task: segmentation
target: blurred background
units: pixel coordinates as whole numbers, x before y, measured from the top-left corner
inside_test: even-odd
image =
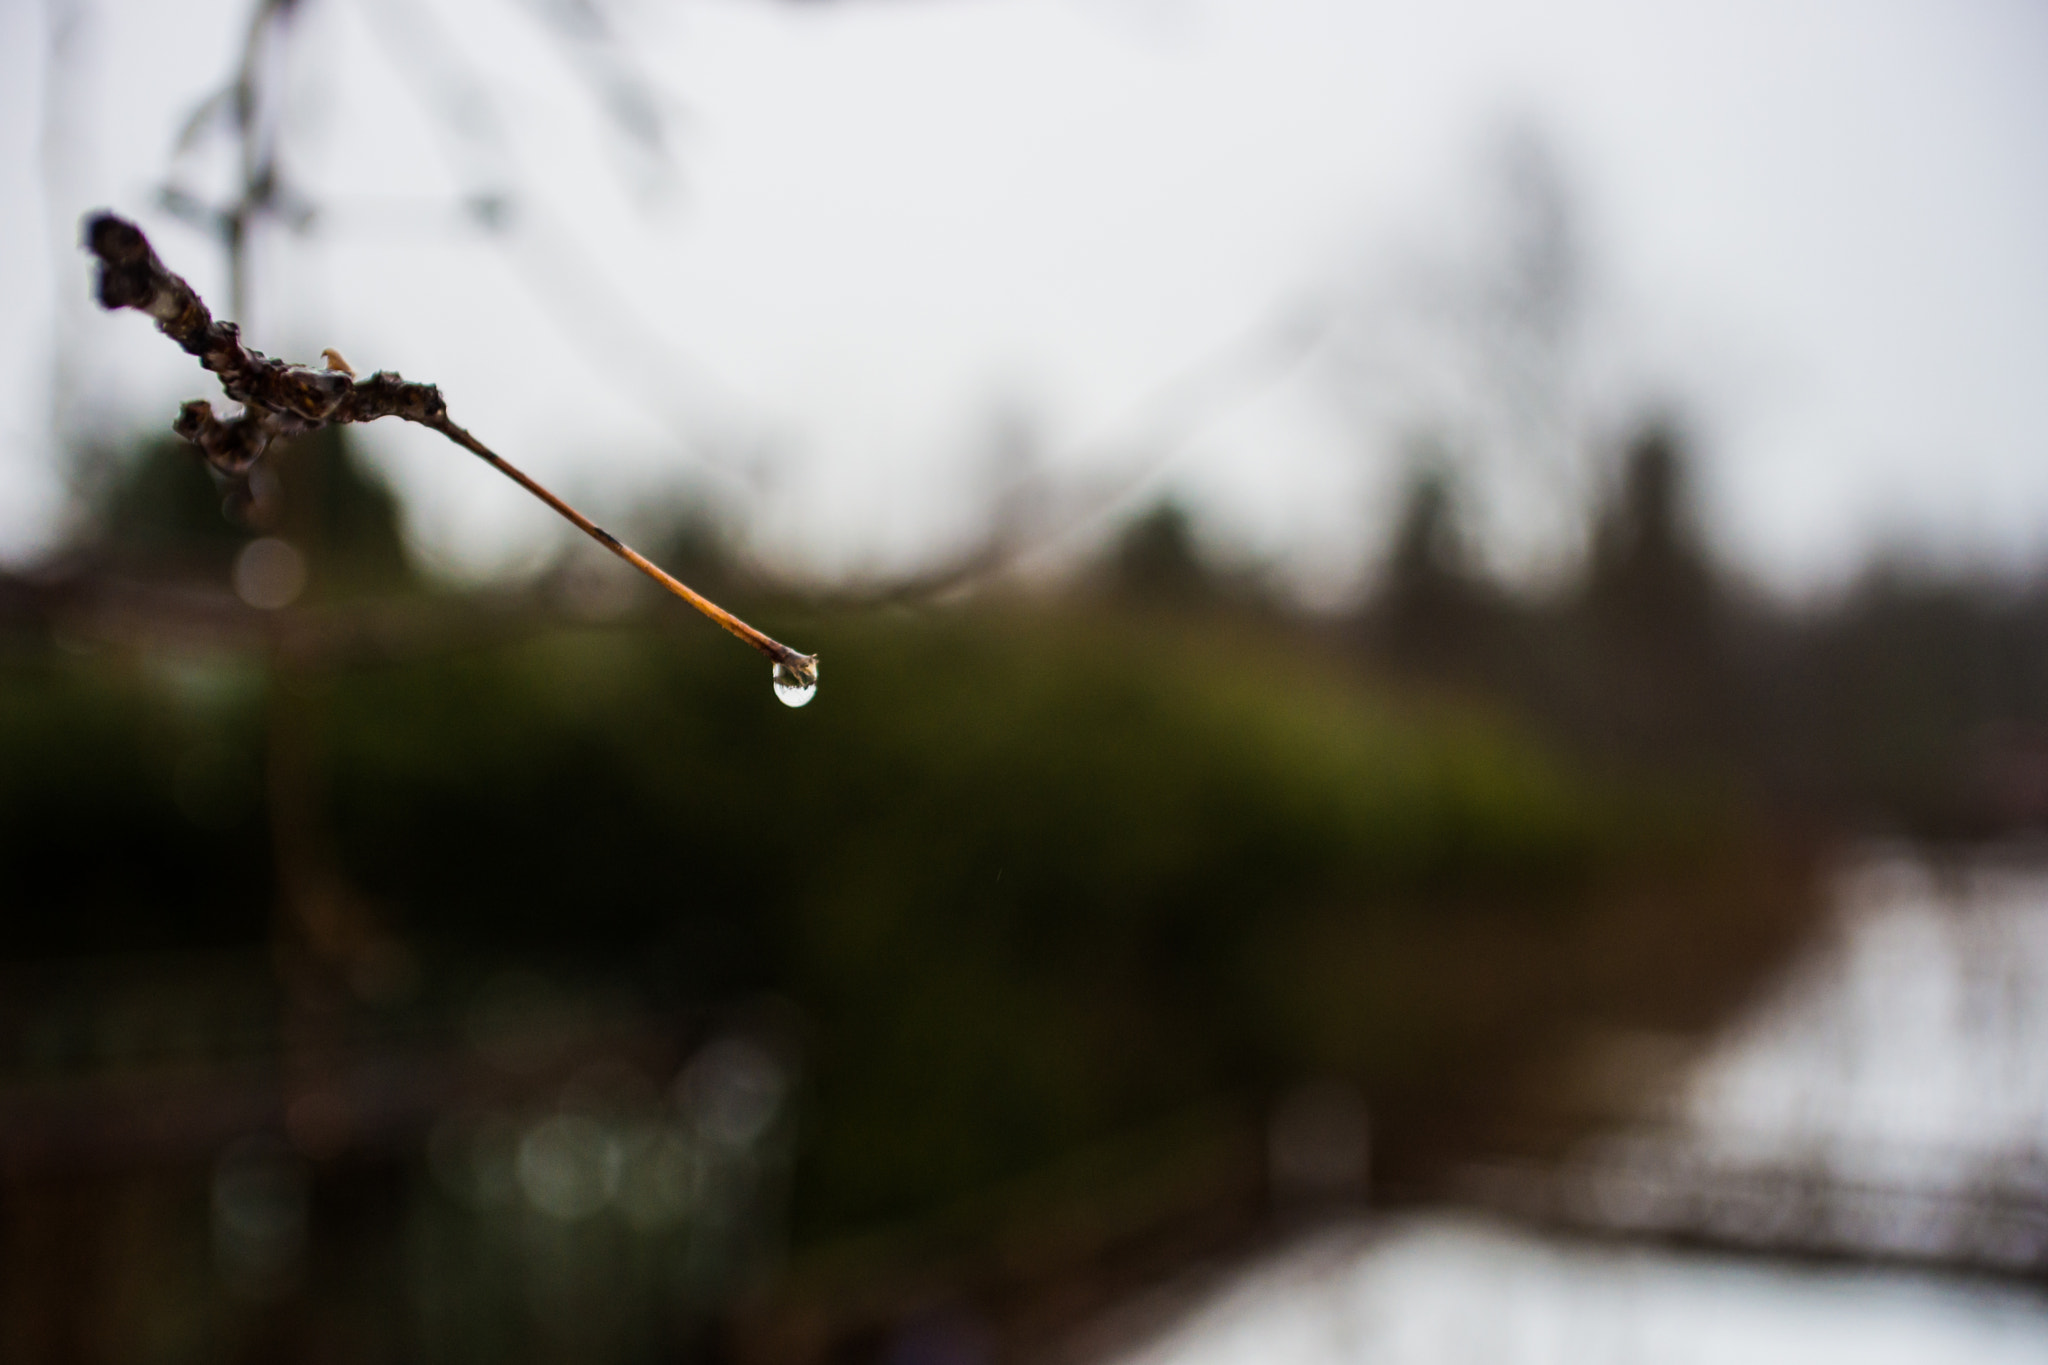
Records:
[[[25,1361],[942,1362],[2040,1360],[2048,1349],[2048,15],[2028,4],[1405,6],[1286,0],[8,0],[0,9],[0,1358]],[[129,216],[254,347],[439,383],[457,421],[723,605],[826,663],[816,701],[779,706],[762,662],[435,434],[389,422],[320,432],[270,455],[238,515],[168,421],[218,385],[139,316],[98,311],[77,224],[102,206]]]

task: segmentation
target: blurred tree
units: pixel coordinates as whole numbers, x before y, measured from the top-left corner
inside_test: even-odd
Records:
[[[1437,442],[1422,442],[1416,449],[1382,576],[1367,603],[1365,627],[1369,640],[1397,664],[1430,672],[1467,671],[1483,662],[1480,656],[1504,610],[1499,593],[1485,580],[1463,523],[1459,480],[1452,463]]]
[[[1649,423],[1627,444],[1614,494],[1598,514],[1593,532],[1585,592],[1589,609],[1618,633],[1640,640],[1662,640],[1673,648],[1697,651],[1708,636],[1713,609],[1714,575],[1695,516],[1683,442],[1672,424],[1661,420]]]
[[[1497,563],[1541,564],[1582,541],[1592,479],[1588,445],[1589,339],[1599,326],[1580,205],[1564,158],[1539,127],[1514,121],[1495,131],[1455,223],[1431,234],[1422,248],[1399,258],[1360,293],[1329,352],[1339,399],[1360,424],[1375,455],[1388,435],[1413,430],[1419,421],[1449,437],[1441,455],[1455,458],[1476,527]]]
[[[93,497],[83,548],[94,558],[125,573],[220,581],[250,537],[261,532],[286,538],[307,558],[310,589],[319,594],[387,591],[404,586],[411,578],[395,495],[360,459],[347,431],[328,427],[280,448],[264,465],[277,483],[260,525],[241,524],[224,510],[220,493],[190,443],[169,436],[150,440],[116,466]]]
[[[1643,426],[1625,448],[1616,485],[1596,515],[1580,605],[1604,681],[1602,711],[1610,738],[1657,758],[1696,755],[1711,733],[1721,729],[1727,696],[1716,572],[1701,535],[1692,501],[1684,442],[1673,424],[1660,418]]]
[[[282,493],[276,520],[268,529],[293,541],[308,558],[311,588],[317,592],[383,591],[403,586],[412,575],[404,546],[397,499],[387,485],[361,462],[352,436],[343,428],[330,426],[290,444],[275,460]]]
[[[701,592],[723,602],[740,590],[756,586],[748,582],[734,520],[721,514],[721,509],[702,490],[690,496],[680,496],[656,510],[644,537],[656,561]],[[616,572],[615,564],[606,564],[606,572]]]
[[[1158,607],[1184,608],[1213,604],[1221,594],[1217,579],[1201,555],[1187,511],[1178,504],[1167,500],[1131,521],[1118,538],[1105,565],[1108,585],[1112,593],[1131,602]]]
[[[125,459],[109,457],[103,483],[92,495],[84,537],[95,557],[124,570],[220,580],[249,534],[223,514],[221,497],[189,442],[167,434],[145,441]]]

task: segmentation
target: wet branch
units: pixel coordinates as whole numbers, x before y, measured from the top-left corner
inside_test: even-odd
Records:
[[[229,483],[231,502],[248,503],[250,473],[275,441],[336,425],[395,417],[433,429],[492,465],[601,544],[776,663],[779,679],[801,687],[815,686],[818,660],[779,643],[699,594],[611,535],[451,420],[437,385],[409,382],[387,370],[359,380],[329,352],[329,368],[317,369],[273,359],[244,345],[235,323],[216,321],[191,285],[163,265],[139,227],[109,212],[88,217],[83,243],[99,261],[98,298],[105,309],[133,308],[154,318],[162,331],[218,377],[228,398],[242,404],[242,414],[221,419],[205,399],[183,404],[172,429],[197,447],[208,465]]]

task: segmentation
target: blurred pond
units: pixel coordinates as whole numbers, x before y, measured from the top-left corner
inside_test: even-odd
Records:
[[[1866,1365],[1914,1362],[2036,1362],[2048,1355],[2048,1302],[2037,1293],[1893,1271],[1791,1265],[1742,1257],[1573,1241],[1470,1217],[1440,1214],[1399,1220],[1319,1241],[1240,1279],[1155,1343],[1121,1358],[1121,1365],[1306,1365],[1367,1360],[1386,1365],[1515,1365],[1519,1362],[1686,1362],[1691,1364],[1853,1361]]]
[[[1473,1172],[1466,1186],[1477,1200],[1520,1216],[1511,1222],[1446,1212],[1351,1223],[1237,1279],[1128,1361],[1126,1365],[1207,1365],[1243,1361],[1991,1361],[2048,1360],[2048,1298],[2038,1287],[2048,1239],[2048,867],[2038,850],[1996,850],[1940,860],[1879,848],[1851,858],[1834,884],[1834,919],[1815,945],[1727,1029],[1659,1081],[1649,1075],[1678,1043],[1642,1038],[1614,1050],[1635,1115],[1553,1167],[1498,1165]]]
[[[1636,1120],[1579,1152],[1552,1183],[1559,1214],[1592,1225],[1680,1233],[1736,1243],[2032,1272],[2048,1263],[2048,977],[2048,871],[2037,852],[1998,850],[1940,862],[1879,850],[1853,860],[1836,883],[1834,923],[1821,941],[1668,1088],[1640,1097]]]

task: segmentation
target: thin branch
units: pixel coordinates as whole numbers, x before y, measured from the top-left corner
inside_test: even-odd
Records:
[[[436,385],[409,382],[386,370],[358,380],[345,368],[316,369],[273,359],[244,345],[234,322],[217,322],[190,284],[164,266],[137,225],[110,213],[98,213],[86,220],[83,244],[99,259],[98,300],[107,309],[133,308],[154,318],[162,331],[219,378],[227,397],[243,405],[242,414],[222,420],[205,399],[185,402],[172,429],[195,444],[206,461],[246,502],[249,475],[275,441],[336,425],[396,417],[433,429],[497,468],[602,545],[772,660],[793,689],[816,686],[817,660],[778,642],[699,594],[611,535],[451,420]]]

